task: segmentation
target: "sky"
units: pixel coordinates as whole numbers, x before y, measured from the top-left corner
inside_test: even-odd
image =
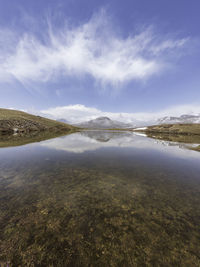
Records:
[[[149,120],[153,118],[168,115],[179,115],[187,113],[200,113],[200,18],[199,14],[200,6],[199,0],[167,0],[123,0],[56,0],[14,0],[10,1],[0,0],[0,107],[24,110],[33,113],[40,113],[56,119],[63,118],[70,122],[79,122],[105,115],[115,119],[120,119],[130,122],[136,120]]]

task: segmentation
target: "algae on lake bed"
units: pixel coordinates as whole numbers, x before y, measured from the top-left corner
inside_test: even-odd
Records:
[[[200,211],[200,192],[199,167],[192,162],[172,158],[156,153],[152,150],[143,150],[127,148],[106,148],[83,153],[68,153],[64,151],[49,149],[33,145],[10,149],[5,153],[6,149],[0,150],[0,199],[0,262],[9,262],[11,266],[200,266],[199,251],[200,231],[199,227]],[[21,153],[18,159],[17,153]]]

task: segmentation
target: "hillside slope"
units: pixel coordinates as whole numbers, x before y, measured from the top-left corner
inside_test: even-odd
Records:
[[[195,135],[200,135],[200,124],[162,124],[164,125],[160,125],[150,126],[145,129],[144,132],[149,133],[157,133],[170,134]]]
[[[68,124],[56,121],[38,116],[33,115],[20,111],[15,110],[3,109],[0,108],[0,133],[6,133],[21,132],[42,131],[46,130],[51,131],[59,131],[63,130],[68,131],[72,131],[76,129],[77,128]]]

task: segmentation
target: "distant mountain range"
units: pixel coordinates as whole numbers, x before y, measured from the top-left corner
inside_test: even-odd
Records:
[[[182,115],[178,117],[168,116],[161,118],[157,120],[157,124],[169,124],[186,123],[200,123],[200,114],[198,115],[191,115],[185,114],[183,115]]]
[[[85,122],[77,124],[75,125],[82,128],[97,129],[121,129],[134,127],[130,124],[128,123],[118,122],[120,121],[111,120],[110,118],[106,117],[98,117],[98,118]]]
[[[73,125],[81,128],[96,129],[120,129],[131,128],[148,126],[152,125],[169,124],[181,124],[192,123],[190,124],[196,123],[200,123],[200,114],[193,115],[185,114],[184,115],[178,116],[167,116],[157,119],[146,121],[135,120],[132,124],[113,120],[107,117],[99,117],[95,119],[80,123],[75,124]],[[68,120],[61,118],[62,119],[57,119],[57,121],[69,124],[70,123]]]

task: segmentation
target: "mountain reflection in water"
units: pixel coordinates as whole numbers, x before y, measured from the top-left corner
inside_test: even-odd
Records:
[[[88,151],[97,150],[95,149],[114,147],[144,149],[151,149],[160,151],[165,153],[169,153],[181,157],[194,157],[199,158],[198,152],[191,151],[185,150],[193,146],[197,146],[200,144],[182,143],[153,138],[147,138],[144,134],[136,133],[129,131],[94,131],[82,131],[78,133],[74,133],[61,138],[57,138],[45,141],[41,145],[49,148],[68,151],[68,152],[81,153]]]

